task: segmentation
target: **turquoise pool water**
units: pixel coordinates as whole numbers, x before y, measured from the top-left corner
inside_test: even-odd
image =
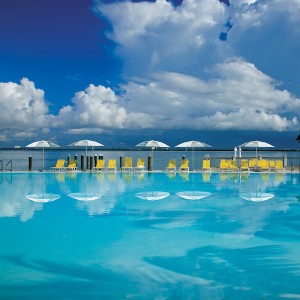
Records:
[[[292,174],[209,174],[169,175],[165,173],[144,174],[42,173],[2,173],[0,177],[0,233],[1,237],[0,258],[0,299],[300,299],[299,279],[300,271],[299,239],[300,235],[300,174]]]

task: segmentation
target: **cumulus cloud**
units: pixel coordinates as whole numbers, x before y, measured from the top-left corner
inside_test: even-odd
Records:
[[[86,89],[75,94],[74,98],[72,100],[72,105],[65,106],[60,111],[54,123],[54,126],[67,128],[69,133],[98,133],[104,130],[113,128],[117,129],[132,128],[142,128],[148,125],[150,121],[149,116],[148,116],[142,112],[132,112],[128,111],[113,90],[105,87],[101,85],[97,86],[90,84]]]
[[[174,7],[165,0],[159,0],[155,2],[143,2],[137,3],[127,2],[108,4],[98,3],[95,9],[101,16],[105,16],[112,24],[112,32],[108,33],[108,37],[118,45],[117,50],[117,54],[124,58],[124,70],[127,76],[142,74],[158,69],[180,72],[187,69],[191,72],[197,73],[201,72],[201,68],[211,61],[215,62],[220,56],[219,52],[225,49],[219,49],[220,42],[218,39],[219,34],[223,24],[228,16],[225,6],[217,0],[184,0],[180,6]]]
[[[0,126],[3,130],[2,135],[2,140],[8,139],[11,135],[16,138],[29,137],[33,136],[33,133],[48,126],[49,124],[48,106],[44,98],[44,91],[35,87],[34,83],[26,78],[23,78],[19,84],[12,82],[0,82],[0,112],[1,110]]]
[[[280,88],[280,83],[256,67],[255,63],[249,62],[241,56],[244,49],[239,46],[239,41],[245,42],[242,37],[250,28],[258,27],[268,33],[271,27],[276,28],[281,19],[280,15],[290,22],[295,22],[294,15],[299,6],[299,0],[294,0],[288,4],[283,0],[269,1],[240,0],[235,2],[228,8],[217,0],[211,1],[184,0],[180,6],[174,7],[165,0],[135,3],[129,2],[106,4],[98,2],[96,11],[110,20],[113,29],[108,35],[117,45],[117,52],[124,60],[124,74],[138,77],[122,86],[125,92],[122,96],[128,111],[142,112],[150,116],[155,122],[149,123],[148,127],[177,128],[237,129],[285,130],[298,128],[298,120],[299,100],[286,90]],[[219,40],[220,33],[230,18],[233,28],[230,34],[232,43],[225,43]],[[274,22],[274,14],[278,20]],[[273,52],[271,48],[265,51]]]
[[[166,72],[155,74],[154,79],[146,84],[130,83],[124,87],[126,91],[123,96],[126,100],[128,108],[132,111],[139,110],[151,115],[156,119],[155,125],[162,128],[233,129],[254,129],[282,131],[298,125],[297,117],[299,117],[300,99],[295,98],[288,91],[276,89],[277,83],[268,76],[257,70],[253,64],[238,59],[215,65],[212,70],[215,75],[209,81],[182,74]],[[291,116],[286,118],[285,114]],[[152,103],[146,106],[145,103]]]
[[[299,15],[300,5],[300,0],[292,0],[288,1],[282,0],[267,1],[253,0],[251,1],[243,0],[232,2],[234,14],[235,21],[241,26],[242,25],[246,27],[257,26],[262,26],[267,23],[272,23],[280,21],[280,15],[282,20],[286,18],[293,23],[299,23],[300,21]],[[295,29],[299,32],[298,28],[291,28],[291,31]],[[275,15],[277,17],[274,19]]]
[[[230,8],[216,0],[184,0],[181,5],[175,7],[165,0],[135,3],[128,1],[105,4],[98,1],[95,5],[95,11],[110,21],[112,30],[106,34],[116,45],[116,55],[122,58],[124,65],[123,74],[125,81],[116,89],[92,83],[85,89],[76,93],[69,104],[61,108],[56,116],[50,115],[43,90],[37,89],[32,81],[23,78],[20,83],[0,83],[0,106],[3,116],[0,121],[3,131],[0,135],[0,140],[6,140],[8,135],[20,138],[33,138],[36,133],[51,134],[51,129],[60,130],[71,135],[111,132],[115,129],[177,129],[212,129],[271,130],[278,131],[298,129],[300,99],[289,91],[279,77],[273,76],[274,65],[284,61],[284,66],[280,66],[283,73],[288,74],[292,65],[287,63],[288,56],[280,55],[279,51],[283,38],[288,52],[299,49],[299,26],[296,26],[300,19],[296,16],[300,6],[300,0],[292,0],[288,2],[281,0],[241,0],[232,2]],[[229,17],[232,28],[228,33],[229,37],[225,43],[218,38],[228,23]],[[272,35],[272,43],[266,43],[267,37],[276,30],[277,35]],[[282,19],[285,25],[291,25],[290,35],[286,34]],[[259,68],[268,61],[271,68]],[[257,57],[249,54],[254,47]]]
[[[233,59],[213,66],[209,71],[210,75],[209,80],[173,72],[157,72],[145,81],[131,81],[121,87],[122,91],[118,96],[112,89],[102,86],[89,85],[86,89],[75,94],[72,104],[62,108],[52,125],[64,129],[69,133],[75,134],[90,133],[99,133],[112,129],[130,129],[153,128],[171,129],[176,128],[187,129],[237,129],[246,130],[250,129],[284,131],[298,126],[300,100],[292,96],[288,91],[278,89],[278,83],[268,76],[260,71],[253,65],[241,59]]]

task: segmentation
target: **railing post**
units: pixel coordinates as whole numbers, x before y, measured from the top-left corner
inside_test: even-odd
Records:
[[[152,155],[148,156],[148,171],[153,171],[153,169],[152,156],[150,156]]]
[[[93,156],[90,156],[90,162],[89,169],[92,170],[94,165],[94,160]]]
[[[89,168],[89,156],[86,156],[86,166],[85,170],[88,170]]]
[[[29,165],[29,171],[32,171],[32,156],[29,156],[29,161],[28,159]]]
[[[84,169],[84,155],[81,155],[81,171],[85,170]]]
[[[122,156],[120,156],[120,169],[121,171],[124,166],[124,157]]]

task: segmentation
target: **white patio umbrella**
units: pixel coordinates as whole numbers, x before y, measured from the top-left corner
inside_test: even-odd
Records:
[[[91,140],[81,140],[74,142],[68,145],[68,146],[81,147],[85,147],[86,149],[86,158],[87,156],[87,148],[90,147],[97,147],[104,146],[104,145],[98,142]]]
[[[140,143],[135,146],[138,147],[147,147],[152,149],[151,155],[153,160],[153,150],[156,148],[168,148],[170,147],[166,144],[162,142],[154,140],[148,140],[150,141],[145,141]],[[153,161],[154,163],[154,160]]]
[[[90,147],[99,147],[104,146],[104,145],[98,142],[91,140],[80,140],[75,142],[74,142],[68,145],[68,146],[79,147],[85,147],[85,155],[86,153],[85,157],[87,158],[87,148]]]
[[[40,140],[27,145],[26,147],[29,148],[42,148],[43,152],[42,153],[42,171],[44,171],[44,148],[56,148],[60,147],[60,146],[50,141]]]
[[[254,141],[250,141],[240,145],[239,147],[248,148],[255,148],[256,150],[256,160],[257,158],[257,149],[260,148],[267,148],[274,147],[274,146],[268,143],[261,141],[256,140]]]
[[[193,171],[194,169],[194,148],[208,147],[212,147],[204,142],[191,140],[191,141],[184,142],[174,147],[188,148],[192,148],[192,161]]]

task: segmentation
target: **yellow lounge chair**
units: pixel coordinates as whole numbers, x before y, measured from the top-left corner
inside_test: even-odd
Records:
[[[55,166],[50,168],[51,171],[62,171],[64,169],[65,161],[64,159],[58,159]]]
[[[127,171],[132,171],[133,169],[132,162],[132,158],[130,157],[125,157],[125,161],[124,166],[121,167],[121,170],[124,171],[129,170]]]
[[[202,166],[202,171],[211,171],[210,159],[203,159]]]
[[[103,159],[99,159],[97,162],[96,166],[92,169],[95,171],[103,171],[105,167],[105,160]]]
[[[179,170],[182,171],[189,172],[189,160],[185,159],[184,160],[183,159],[180,167]]]
[[[133,169],[136,171],[145,171],[145,162],[143,158],[138,158],[136,167]]]
[[[276,169],[276,167],[275,160],[271,159],[273,160],[269,160],[269,166],[270,170],[275,171]]]
[[[249,164],[247,159],[241,159],[240,166],[240,171],[248,171],[249,173]]]
[[[176,161],[175,159],[171,159],[170,161],[169,159],[169,163],[166,169],[168,171],[176,171]]]
[[[250,158],[249,165],[249,169],[251,170],[255,169],[254,170],[259,168],[258,164],[258,160],[255,158],[251,159]]]
[[[283,170],[283,161],[281,159],[277,159],[275,162],[275,170],[278,171],[279,170]]]
[[[76,171],[77,169],[77,160],[70,160],[68,165],[65,169],[69,171]]]
[[[229,160],[227,161],[228,163],[228,170],[233,171],[238,171],[237,161],[235,160]]]
[[[270,169],[268,160],[264,159],[260,159],[262,160],[259,160],[258,165],[261,171],[269,171]]]
[[[220,161],[219,170],[222,171],[228,171],[229,169],[229,164],[227,159],[221,159]]]
[[[112,171],[116,172],[117,169],[116,164],[116,159],[109,159],[108,164],[106,168],[107,171]]]

